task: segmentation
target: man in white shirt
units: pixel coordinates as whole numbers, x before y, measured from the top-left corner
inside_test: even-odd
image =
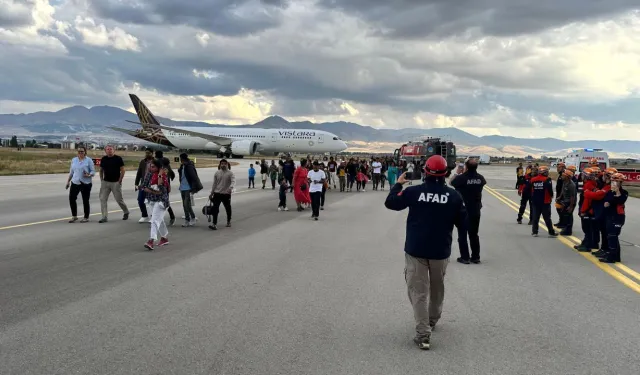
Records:
[[[410,161],[407,166],[406,179],[408,180],[408,184],[411,185],[412,185],[413,176],[413,172],[415,167],[414,163]]]
[[[378,160],[380,159],[375,159],[372,163],[371,165],[373,169],[373,191],[378,190],[378,188],[380,181],[381,177],[382,163]]]
[[[309,191],[311,199],[312,213],[312,218],[317,221],[318,220],[321,202],[323,185],[326,179],[326,175],[325,172],[319,169],[319,163],[316,161],[314,161],[313,166],[313,170],[308,172],[307,176],[309,183]]]

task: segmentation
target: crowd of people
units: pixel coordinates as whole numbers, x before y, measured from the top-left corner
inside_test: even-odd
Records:
[[[281,160],[262,160],[250,165],[247,172],[248,188],[255,189],[255,179],[259,174],[262,189],[278,189],[278,211],[289,211],[286,198],[291,192],[298,212],[311,208],[311,218],[317,221],[325,206],[327,191],[333,189],[345,192],[357,191],[365,193],[368,182],[372,181],[372,190],[384,190],[387,181],[392,186],[400,174],[413,172],[413,163],[397,165],[391,158],[355,158],[337,161],[332,157],[327,160],[314,160],[309,156],[296,164],[291,157]],[[138,223],[150,223],[150,238],[143,244],[149,250],[169,244],[168,227],[175,225],[176,217],[169,198],[175,178],[182,203],[184,223],[182,227],[194,227],[198,220],[194,208],[195,204],[194,195],[204,189],[193,162],[185,152],[179,156],[180,166],[176,175],[171,166],[171,161],[160,151],[147,150],[143,159],[139,162],[135,177],[134,186],[141,215]],[[112,193],[123,214],[122,220],[129,220],[130,212],[123,198],[122,184],[125,174],[124,160],[116,154],[113,146],[107,145],[99,164],[101,215],[100,223],[108,222],[107,201]],[[96,167],[84,148],[78,147],[78,156],[72,159],[67,185],[72,216],[71,223],[78,221],[77,198],[81,194],[84,208],[84,216],[80,222],[89,222],[92,181],[96,174]],[[226,226],[230,228],[232,214],[231,199],[236,187],[236,178],[230,164],[224,158],[219,163],[209,195],[209,203],[201,210],[208,219],[210,230],[217,230],[220,205],[224,207],[226,214]],[[169,222],[165,224],[165,216],[168,212]]]
[[[629,193],[622,187],[625,177],[614,168],[600,169],[598,160],[594,158],[589,161],[589,165],[578,174],[576,166],[568,166],[562,162],[557,165],[557,179],[555,189],[555,200],[552,180],[549,176],[549,167],[529,164],[524,170],[521,162],[517,169],[517,187],[521,200],[517,221],[520,225],[528,204],[530,208],[530,218],[529,223],[532,227],[532,236],[538,236],[538,223],[541,216],[548,229],[550,237],[557,237],[556,227],[561,230],[560,235],[569,236],[573,235],[574,213],[577,208],[584,237],[580,244],[573,247],[578,251],[591,253],[605,263],[621,262],[621,251],[619,237],[626,218],[625,205]],[[554,224],[551,217],[553,203],[558,215],[558,221]]]

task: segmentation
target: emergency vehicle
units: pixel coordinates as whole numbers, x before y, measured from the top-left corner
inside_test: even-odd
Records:
[[[598,160],[598,167],[603,171],[610,167],[609,159],[608,154],[601,149],[595,149],[585,148],[571,151],[564,159],[564,163],[568,166],[572,165],[576,167],[578,172],[582,172],[582,170],[590,165],[590,161],[593,157]]]
[[[584,148],[585,149],[572,150],[564,159],[565,166],[576,166],[577,172],[581,172],[586,168],[590,166],[591,159],[595,158],[598,162],[598,166],[602,172],[610,166],[608,154],[601,149]],[[577,188],[579,192],[582,191],[582,187],[583,183],[582,178],[578,178]]]
[[[398,149],[394,150],[394,159],[398,165],[401,161],[413,162],[416,167],[412,175],[413,179],[421,179],[422,167],[429,157],[435,155],[442,155],[447,161],[447,168],[452,171],[456,166],[456,147],[452,142],[443,140],[440,138],[426,137],[428,138],[416,141],[411,141],[404,144]]]

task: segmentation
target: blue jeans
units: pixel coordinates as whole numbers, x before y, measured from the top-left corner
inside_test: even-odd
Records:
[[[138,191],[138,204],[141,212],[141,216],[144,218],[148,217],[147,207],[146,206],[145,202],[146,196],[144,191],[140,189]]]

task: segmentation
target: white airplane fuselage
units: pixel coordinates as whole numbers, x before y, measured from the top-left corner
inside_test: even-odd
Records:
[[[337,135],[324,131],[304,129],[263,129],[239,128],[185,127],[171,127],[176,130],[163,129],[162,132],[169,142],[179,149],[208,150],[225,152],[226,147],[206,139],[179,132],[182,129],[219,137],[229,138],[235,141],[251,141],[257,143],[257,152],[262,154],[281,153],[335,153],[343,151],[348,147]]]

